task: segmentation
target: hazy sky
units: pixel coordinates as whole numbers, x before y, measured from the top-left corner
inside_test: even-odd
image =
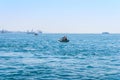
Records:
[[[0,0],[0,29],[6,29],[15,31],[16,30],[24,31],[25,30],[32,30],[30,29],[37,30],[41,30],[45,32],[59,33],[61,32],[66,33],[99,33],[105,31],[116,33],[120,33],[120,0]]]

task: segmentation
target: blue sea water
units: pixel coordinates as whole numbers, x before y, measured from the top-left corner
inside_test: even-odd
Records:
[[[97,34],[66,34],[71,42],[66,43],[62,43],[57,40],[63,36],[65,35],[63,34],[41,34],[37,36],[33,35],[34,34],[18,33],[3,33],[5,34],[0,34],[0,80],[120,80],[120,34],[111,34],[107,35]]]

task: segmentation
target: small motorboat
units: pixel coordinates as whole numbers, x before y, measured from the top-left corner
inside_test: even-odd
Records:
[[[38,33],[34,33],[34,35],[38,35]]]
[[[57,41],[64,42],[69,42],[69,41],[65,35],[64,37],[63,37],[59,40]]]
[[[57,41],[64,42],[69,42],[69,40],[59,40]]]

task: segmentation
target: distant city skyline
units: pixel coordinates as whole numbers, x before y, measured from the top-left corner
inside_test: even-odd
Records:
[[[98,33],[105,32],[116,33],[120,33],[120,0],[0,0],[0,30],[3,29],[13,31],[19,31],[36,30],[40,30],[46,33]]]

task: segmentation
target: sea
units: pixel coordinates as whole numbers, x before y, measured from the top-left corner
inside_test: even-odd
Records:
[[[0,33],[0,80],[120,80],[120,34],[46,34],[41,34],[37,35],[24,33]],[[57,41],[65,35],[66,35],[66,36],[71,41],[66,43]]]

